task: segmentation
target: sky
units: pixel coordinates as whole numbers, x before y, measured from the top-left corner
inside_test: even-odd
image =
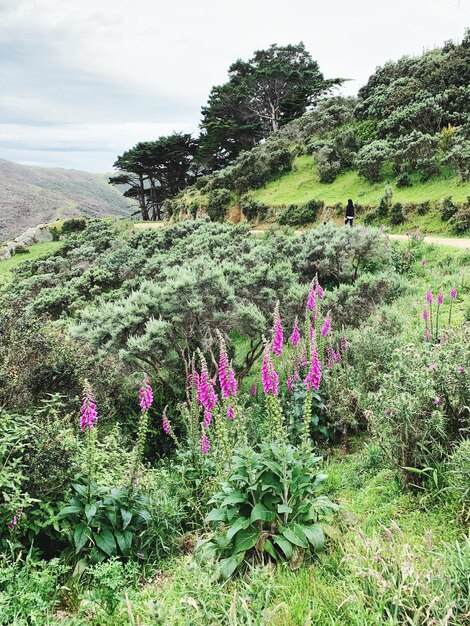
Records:
[[[71,0],[0,0],[0,158],[27,164],[70,168],[109,173],[117,156],[139,141],[151,140],[174,131],[197,133],[201,108],[205,103],[211,87],[226,81],[228,67],[238,58],[248,59],[255,50],[265,48],[274,43],[281,45],[303,41],[326,77],[342,77],[350,79],[342,90],[343,94],[355,94],[375,68],[388,60],[421,53],[450,39],[460,41],[470,21],[470,0]]]

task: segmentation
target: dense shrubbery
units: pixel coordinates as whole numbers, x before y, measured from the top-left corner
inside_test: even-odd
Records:
[[[323,209],[324,203],[321,201],[311,200],[304,205],[291,205],[282,210],[279,216],[278,220],[281,225],[299,226],[309,224],[315,222],[319,210]]]

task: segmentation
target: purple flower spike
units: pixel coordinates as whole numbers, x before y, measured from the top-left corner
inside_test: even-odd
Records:
[[[151,387],[149,378],[147,374],[145,374],[143,379],[139,393],[140,401],[140,408],[144,411],[149,409],[153,401],[153,392]]]
[[[331,320],[329,316],[330,315],[328,315],[325,320],[323,326],[321,330],[321,334],[324,338],[327,335],[330,329],[331,325]]]
[[[317,351],[315,346],[312,352],[310,363],[310,367],[307,375],[304,382],[308,391],[314,389],[318,390],[320,386],[321,376],[321,370]]]
[[[98,418],[94,397],[90,386],[88,382],[89,381],[85,381],[82,403],[81,407],[80,424],[80,428],[83,432],[86,428],[93,429]]]
[[[451,299],[455,299],[457,296],[457,292],[456,288],[452,288],[450,294]]]
[[[422,266],[425,266],[427,262],[425,258],[423,256],[422,263],[421,261]]]
[[[437,301],[438,305],[442,305],[444,300],[444,296],[443,293],[439,293],[437,297]]]
[[[283,344],[283,331],[279,311],[279,302],[277,302],[276,307],[274,313],[274,323],[272,344],[272,348],[273,352],[276,356],[280,356],[282,354]]]
[[[206,433],[207,432],[203,432],[202,438],[199,441],[199,442],[201,446],[201,454],[206,455],[209,451],[211,447],[209,439]]]
[[[295,347],[297,346],[300,340],[300,334],[298,324],[298,319],[296,316],[295,320],[290,338],[291,344]]]
[[[426,294],[426,301],[430,304],[434,303],[433,302],[433,296],[431,291],[429,289]]]

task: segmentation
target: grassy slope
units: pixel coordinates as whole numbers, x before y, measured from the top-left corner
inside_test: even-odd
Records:
[[[28,252],[24,254],[17,254],[5,260],[0,261],[0,289],[13,280],[14,275],[12,272],[13,269],[19,266],[22,262],[35,260],[48,255],[60,248],[63,242],[59,241],[51,241],[31,245],[28,249]]]
[[[311,199],[323,200],[326,205],[333,206],[339,202],[346,203],[348,198],[353,198],[357,204],[373,206],[377,205],[384,193],[385,182],[370,184],[352,171],[347,172],[341,175],[331,184],[323,184],[319,182],[318,175],[311,156],[300,156],[295,159],[293,171],[286,174],[268,183],[264,188],[255,191],[251,194],[258,200],[269,205],[278,206],[292,203],[301,204]],[[456,176],[448,178],[441,178],[422,183],[415,182],[412,187],[399,189],[392,182],[393,201],[405,204],[416,203],[427,201],[439,201],[450,195],[457,202],[463,202],[470,194],[470,183],[460,183]]]

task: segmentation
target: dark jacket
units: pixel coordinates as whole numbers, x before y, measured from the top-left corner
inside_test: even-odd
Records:
[[[346,212],[345,217],[354,217],[355,215],[355,213],[354,204],[349,202],[346,208]]]

